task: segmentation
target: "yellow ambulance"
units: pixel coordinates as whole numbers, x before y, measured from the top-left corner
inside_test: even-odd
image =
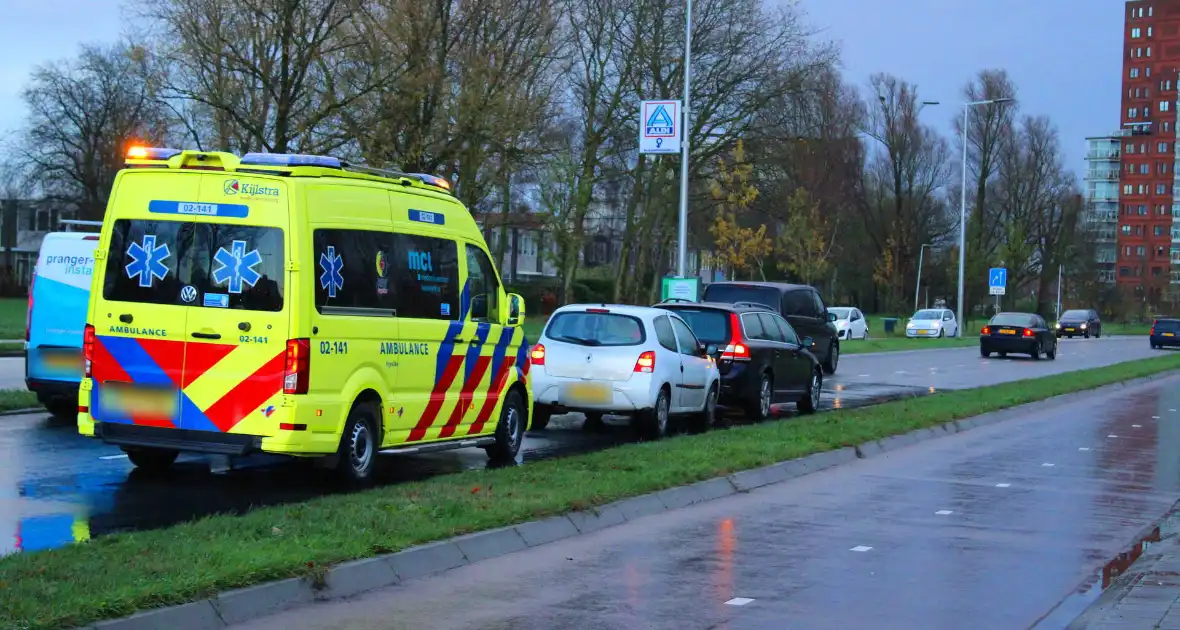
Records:
[[[441,177],[369,169],[324,156],[252,153],[239,157],[228,153],[133,147],[114,184],[99,240],[84,341],[85,376],[79,388],[79,432],[122,447],[137,468],[164,470],[186,451],[236,456],[259,452],[318,457],[353,482],[369,479],[378,451],[417,452],[481,446],[493,457],[513,458],[520,447],[531,410],[528,349],[523,330],[524,300],[504,291],[478,226]]]

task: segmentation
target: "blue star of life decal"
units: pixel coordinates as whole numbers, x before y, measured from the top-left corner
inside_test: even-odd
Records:
[[[329,298],[335,298],[337,291],[343,288],[344,284],[344,279],[342,273],[343,265],[342,256],[337,254],[334,246],[328,246],[326,252],[321,254],[319,262],[320,266],[323,270],[320,280],[321,287],[327,290]]]
[[[214,257],[214,261],[221,266],[213,270],[213,278],[216,285],[229,284],[228,291],[234,294],[241,294],[244,284],[253,287],[261,277],[260,273],[253,268],[262,263],[262,258],[257,249],[246,252],[247,241],[233,240],[230,251],[222,246]]]
[[[138,285],[143,288],[151,288],[155,279],[163,280],[169,272],[169,268],[163,261],[170,257],[171,253],[167,244],[156,245],[157,235],[144,234],[142,244],[133,242],[127,249],[127,255],[133,260],[124,267],[128,277],[132,279],[138,278]]]

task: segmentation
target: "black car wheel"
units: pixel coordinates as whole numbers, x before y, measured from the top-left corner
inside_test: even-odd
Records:
[[[745,411],[746,416],[751,420],[755,422],[759,422],[765,420],[770,417],[771,413],[773,393],[773,379],[770,373],[764,373],[760,380],[757,395],[758,399],[747,404]]]
[[[1088,330],[1084,332],[1083,337],[1083,338],[1088,339],[1090,338],[1090,334],[1089,330]]]
[[[980,353],[982,358],[990,358],[990,357],[992,353],[986,349],[981,347],[980,349]]]
[[[1056,360],[1057,345],[1055,343],[1050,350],[1046,351],[1046,355],[1049,360]]]
[[[807,394],[797,402],[797,409],[802,414],[808,414],[813,413],[817,410],[822,391],[822,375],[821,370],[816,369],[813,373],[811,383]]]
[[[1034,360],[1040,360],[1042,353],[1042,347],[1039,341],[1034,344],[1030,355]]]

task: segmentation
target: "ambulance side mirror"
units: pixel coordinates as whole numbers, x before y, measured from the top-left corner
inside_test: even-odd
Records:
[[[510,327],[517,327],[523,325],[525,318],[525,303],[523,297],[518,294],[510,293],[507,297],[509,306],[508,311],[508,316],[506,325]]]

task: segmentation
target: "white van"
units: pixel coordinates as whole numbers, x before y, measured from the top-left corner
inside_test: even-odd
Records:
[[[95,250],[98,244],[98,234],[75,232],[47,233],[42,243],[29,292],[26,341],[26,385],[29,390],[36,393],[40,402],[54,415],[69,416],[77,414],[78,390],[83,372],[82,358],[83,332],[88,309]]]

